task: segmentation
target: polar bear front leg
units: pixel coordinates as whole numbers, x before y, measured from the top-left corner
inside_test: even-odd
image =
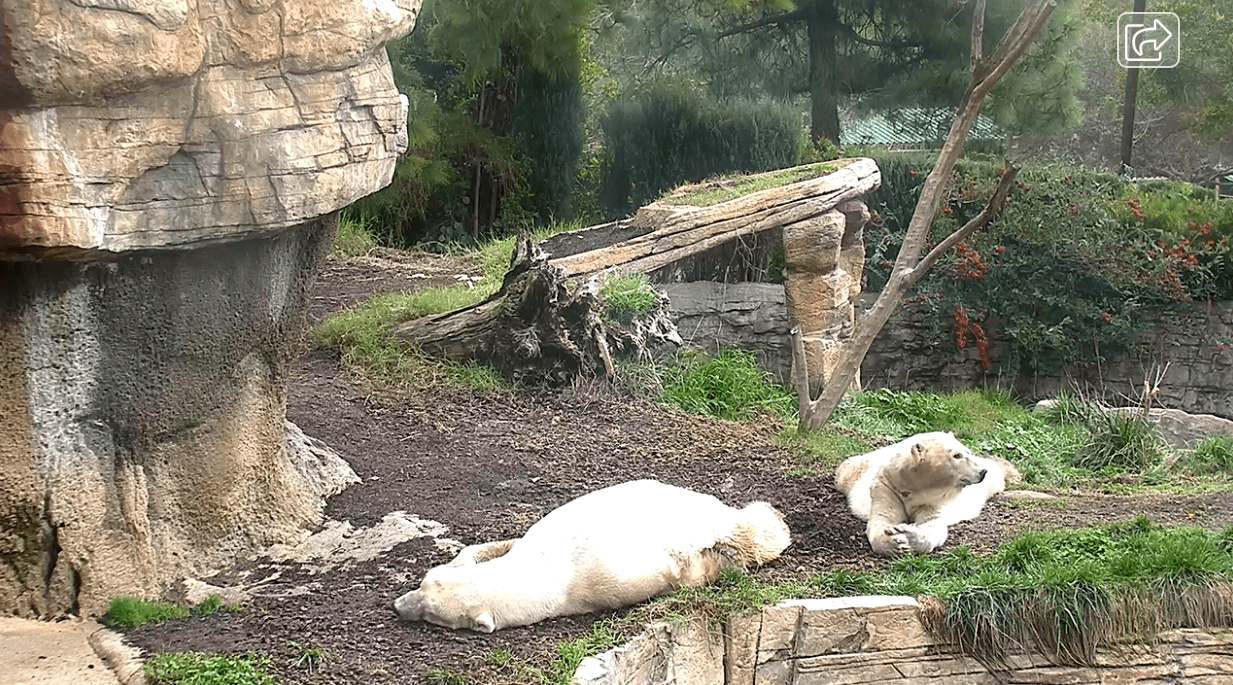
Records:
[[[448,567],[456,567],[481,563],[504,556],[518,539],[510,539],[501,541],[472,545],[463,548],[454,559],[447,564]]]
[[[902,528],[913,528],[907,523],[908,517],[901,500],[892,490],[879,480],[872,485],[870,493],[871,510],[867,523],[867,538],[874,552],[885,557],[912,553],[912,538]]]

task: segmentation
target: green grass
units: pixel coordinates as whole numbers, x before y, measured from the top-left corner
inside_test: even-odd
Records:
[[[330,255],[346,259],[356,256],[366,254],[377,247],[377,242],[370,231],[361,223],[349,217],[344,213],[339,218],[338,226]]]
[[[658,201],[668,205],[708,206],[719,204],[755,192],[815,178],[836,170],[841,166],[833,162],[821,162],[804,166],[752,175],[731,175],[705,182],[689,188],[687,192],[670,191]]]
[[[612,321],[628,323],[636,317],[650,312],[660,301],[660,294],[644,273],[616,275],[605,279],[599,290],[599,299],[603,308],[603,316]]]
[[[395,338],[391,333],[395,325],[422,316],[445,313],[480,303],[499,290],[508,268],[515,243],[514,236],[488,242],[464,253],[471,255],[479,266],[482,276],[471,286],[430,287],[414,292],[400,292],[378,295],[356,308],[330,316],[312,332],[320,343],[338,351],[344,365],[386,385],[424,387],[448,385],[488,389],[506,386],[498,373],[489,367],[457,365],[430,360],[412,346]],[[534,239],[541,240],[558,232],[580,228],[577,223],[562,223],[535,233]]]
[[[146,661],[143,666],[145,676],[151,685],[278,685],[278,681],[266,672],[270,662],[268,655],[252,652],[241,656],[221,655],[209,655],[196,652],[159,653]]]
[[[103,622],[110,626],[121,627],[135,627],[149,623],[166,621],[172,619],[190,616],[190,609],[174,603],[147,600],[133,596],[118,596],[111,599],[107,613],[103,618]]]
[[[325,657],[326,653],[325,648],[317,645],[307,645],[294,641],[287,640],[286,645],[293,653],[292,665],[305,668],[311,673],[315,672]]]
[[[1179,469],[1195,475],[1219,475],[1228,476],[1233,475],[1233,436],[1223,435],[1213,435],[1205,438],[1201,441],[1187,454],[1183,454],[1178,463]]]
[[[820,430],[799,432],[795,426],[788,427],[780,431],[775,437],[778,442],[794,445],[797,450],[797,464],[789,470],[788,475],[793,477],[822,472],[831,472],[845,457],[866,453],[874,449],[873,443],[867,438],[854,431],[847,431],[825,424]]]
[[[568,685],[573,682],[573,676],[582,660],[618,644],[624,638],[610,619],[593,623],[590,634],[558,642],[550,655],[536,665],[514,655],[506,648],[497,648],[486,654],[483,660],[485,665],[497,669],[501,675],[518,682],[537,682],[543,685]],[[438,682],[450,685],[465,685],[466,679],[463,674],[448,672],[458,680],[433,680],[429,677],[429,682]]]
[[[768,373],[759,368],[754,353],[728,348],[713,357],[700,353],[686,353],[678,356],[675,363],[665,368],[662,374],[663,384],[662,402],[687,412],[731,420],[746,418],[763,413],[791,416],[795,412],[796,398],[794,394],[772,381]]]
[[[1071,531],[1031,532],[1009,541],[985,557],[962,546],[933,554],[897,558],[882,569],[870,571],[838,570],[815,574],[799,581],[770,582],[738,572],[726,572],[717,583],[697,588],[683,588],[636,611],[637,620],[702,620],[714,626],[731,617],[791,598],[881,594],[938,597],[938,604],[924,603],[923,616],[934,630],[954,640],[969,652],[995,661],[1014,645],[1036,640],[1059,661],[1091,661],[1097,647],[1128,638],[1152,635],[1169,628],[1229,626],[1233,621],[1233,527],[1219,534],[1195,528],[1161,528],[1142,518],[1129,523]]]
[[[434,668],[425,670],[424,675],[425,681],[431,685],[467,685],[468,680],[465,674],[446,668]]]

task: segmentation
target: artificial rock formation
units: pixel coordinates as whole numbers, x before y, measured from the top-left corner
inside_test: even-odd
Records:
[[[337,209],[387,184],[406,141],[406,102],[395,90],[383,45],[412,27],[420,0],[0,0],[0,614],[99,613],[116,593],[154,595],[184,574],[196,574],[264,545],[295,540],[321,519],[322,498],[352,478],[344,462],[328,459],[284,423],[286,381],[302,335],[306,291],[333,234]]]

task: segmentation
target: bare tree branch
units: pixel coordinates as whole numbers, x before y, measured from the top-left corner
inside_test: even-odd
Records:
[[[931,250],[913,269],[907,280],[909,288],[915,284],[940,258],[973,233],[986,225],[1000,214],[1019,168],[1007,160],[1006,169],[987,204],[979,214],[949,236]]]
[[[973,15],[970,48],[970,72],[973,79],[983,78],[982,70],[984,20],[986,5],[986,0],[977,0]]]
[[[963,149],[966,138],[978,115],[985,96],[1031,45],[1056,4],[1056,0],[1030,0],[1010,30],[1002,38],[991,57],[977,57],[983,40],[984,0],[978,0],[972,29],[973,53],[971,80],[934,167],[927,177],[889,279],[871,309],[860,318],[851,337],[845,344],[817,399],[810,399],[807,386],[801,399],[800,430],[816,429],[829,418],[850,386],[871,344],[911,286],[946,252],[964,237],[989,221],[1000,211],[1016,173],[1014,166],[1009,165],[989,203],[980,215],[951,235],[921,260],[921,254],[946,184]],[[794,347],[794,356],[802,367],[806,362],[802,343],[799,350]]]

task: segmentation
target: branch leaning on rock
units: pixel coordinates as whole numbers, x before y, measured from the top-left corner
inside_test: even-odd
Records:
[[[845,343],[833,371],[816,400],[810,395],[803,339],[799,330],[793,329],[793,351],[800,415],[799,430],[819,428],[831,415],[852,383],[874,339],[913,284],[946,252],[999,214],[1019,168],[1007,159],[1002,176],[990,200],[980,214],[945,239],[921,259],[921,254],[945,187],[985,98],[1000,78],[1008,72],[1036,38],[1055,5],[1057,0],[1031,0],[990,56],[983,56],[979,48],[983,41],[985,0],[976,0],[971,36],[970,82],[935,165],[926,179],[891,275],[873,306],[856,321],[852,338]]]

